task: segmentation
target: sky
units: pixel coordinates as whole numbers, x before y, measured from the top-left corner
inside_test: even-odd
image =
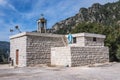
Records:
[[[16,35],[14,34],[20,33],[14,29],[17,24],[19,26],[21,31],[24,32],[28,32],[33,31],[37,29],[37,21],[41,16],[41,14],[44,14],[44,16],[47,20],[47,28],[51,28],[55,23],[65,19],[69,17],[73,16],[77,13],[78,13],[80,8],[84,7],[86,8],[90,7],[93,3],[99,3],[103,5],[109,2],[115,2],[119,0],[0,0],[0,41],[9,41],[9,36]],[[15,31],[11,33],[10,30],[10,29],[12,29]]]

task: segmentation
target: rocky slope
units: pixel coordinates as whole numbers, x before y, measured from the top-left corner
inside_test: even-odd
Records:
[[[87,8],[82,8],[78,11],[80,12],[78,13],[74,16],[66,19],[59,22],[54,25],[53,25],[52,29],[54,29],[54,32],[61,30],[59,29],[67,28],[69,32],[70,30],[70,29],[74,28],[77,24],[84,22],[94,22],[103,24],[109,26],[116,24],[120,24],[120,1],[113,3],[108,3],[104,5],[102,5],[98,3],[93,4],[91,7]]]

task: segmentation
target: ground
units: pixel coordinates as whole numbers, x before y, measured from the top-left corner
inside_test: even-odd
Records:
[[[100,64],[91,66],[75,67],[30,67],[18,68],[14,68],[4,65],[0,65],[0,80],[120,80],[120,63],[109,63],[105,64],[100,65],[102,64]]]

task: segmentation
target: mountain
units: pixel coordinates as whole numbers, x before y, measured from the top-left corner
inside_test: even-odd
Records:
[[[67,31],[71,31],[71,29],[74,29],[76,25],[80,24],[78,23],[88,22],[86,23],[91,23],[95,22],[96,23],[100,23],[104,25],[111,26],[116,24],[120,24],[120,1],[113,3],[108,3],[104,5],[102,5],[98,3],[93,4],[91,7],[87,8],[82,8],[78,11],[80,12],[78,13],[74,16],[70,17],[66,19],[56,23],[56,24],[52,26],[52,28],[54,31],[54,33],[60,33],[61,31],[61,29]]]
[[[9,51],[10,49],[10,43],[5,41],[0,41],[0,49],[5,49]]]

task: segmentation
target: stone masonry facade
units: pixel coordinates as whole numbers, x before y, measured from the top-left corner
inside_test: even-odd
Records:
[[[88,64],[102,63],[109,62],[109,51],[108,47],[71,47],[71,65],[72,67],[79,66],[90,65]]]
[[[103,35],[98,34],[84,33],[72,34],[73,38],[74,36],[75,41],[72,41],[76,43],[68,44],[67,35],[50,34],[46,33],[29,32],[25,32],[23,33],[19,33],[21,34],[14,35],[10,37],[10,56],[12,59],[15,67],[16,66],[20,67],[29,66],[34,66],[40,64],[46,64],[62,66],[72,66],[70,67],[82,66],[96,63],[100,63],[109,62],[109,48],[104,46],[104,42],[105,36]]]
[[[109,62],[109,48],[104,46],[104,43],[105,35],[96,34],[86,33],[80,33],[76,34],[72,34],[73,37],[77,39],[76,40],[75,42],[77,43],[68,44],[68,46],[64,47],[58,47],[60,48],[55,47],[51,49],[51,63],[52,65],[63,66],[68,66],[72,67],[81,66],[93,64],[98,63],[102,63]],[[66,37],[68,37],[67,34]]]
[[[26,66],[26,50],[27,46],[26,45],[27,37],[25,36],[21,36],[23,37],[12,38],[10,41],[10,57],[12,58],[14,66],[16,66],[22,67]],[[19,61],[17,62],[19,62],[18,66],[16,63],[16,50],[19,50],[19,57],[18,55]]]
[[[66,47],[52,48],[51,51],[51,63],[52,65],[63,66],[68,66],[72,67],[81,66],[93,64],[98,63],[102,63],[109,62],[109,51],[108,47],[91,47],[93,46],[85,47],[76,47],[68,46],[70,47]]]
[[[26,32],[22,33],[19,34],[15,35],[14,35],[10,37],[10,56],[12,59],[15,67],[16,66],[20,67],[29,66],[34,66],[38,64],[51,64],[51,48],[54,47],[62,47],[66,45],[65,42],[66,40],[64,39],[66,39],[64,35],[50,34],[39,33],[31,32]],[[18,56],[16,56],[16,51],[18,51],[17,53],[19,53]],[[18,62],[18,64],[15,63]]]
[[[85,46],[104,46],[104,38],[96,38],[96,42],[95,40],[94,42],[92,37],[85,37]]]
[[[64,46],[63,42],[62,41],[62,37],[52,37],[46,36],[48,37],[42,36],[41,37],[35,36],[28,36],[27,39],[27,66],[35,65],[40,64],[50,64],[51,63],[50,59],[51,55],[51,48],[54,47],[60,47]]]
[[[71,52],[70,54],[71,50],[70,47],[53,47],[55,48],[51,48],[51,65],[62,66],[67,66],[67,65],[71,66]]]

